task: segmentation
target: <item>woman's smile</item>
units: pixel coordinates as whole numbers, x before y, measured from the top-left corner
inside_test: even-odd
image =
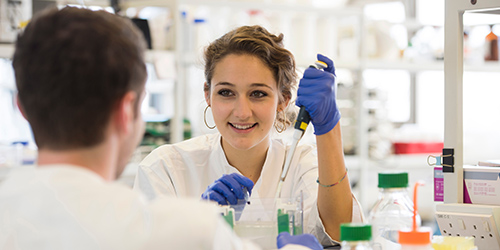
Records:
[[[248,124],[229,123],[228,123],[234,130],[235,132],[240,133],[249,133],[259,124],[257,123]]]

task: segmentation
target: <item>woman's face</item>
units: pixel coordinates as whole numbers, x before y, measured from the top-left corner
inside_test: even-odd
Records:
[[[224,147],[230,146],[239,150],[247,150],[256,147],[262,147],[267,149],[269,145],[269,136],[273,127],[277,109],[281,110],[283,105],[278,105],[279,101],[279,93],[276,82],[271,71],[259,58],[249,55],[242,55],[230,54],[221,60],[215,67],[210,92],[205,93],[207,104],[211,106],[212,111],[215,123],[222,136]]]

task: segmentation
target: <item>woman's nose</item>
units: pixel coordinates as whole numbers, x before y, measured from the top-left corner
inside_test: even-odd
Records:
[[[249,100],[245,98],[239,98],[237,102],[235,104],[233,111],[233,115],[238,118],[241,119],[245,119],[249,118],[252,114],[251,104]]]

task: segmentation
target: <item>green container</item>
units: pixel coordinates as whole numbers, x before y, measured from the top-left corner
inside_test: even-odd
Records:
[[[408,187],[408,173],[404,172],[400,172],[402,173],[379,173],[378,176],[378,187],[381,188],[404,188]]]
[[[370,241],[372,236],[372,229],[370,224],[352,223],[344,223],[346,224],[341,224],[340,229],[340,240],[343,241]]]
[[[290,233],[289,226],[289,215],[285,213],[283,213],[282,209],[278,209],[277,221],[278,229],[278,234],[283,232],[287,232]]]

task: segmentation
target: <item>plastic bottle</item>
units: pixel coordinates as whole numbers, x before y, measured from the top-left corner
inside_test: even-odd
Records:
[[[414,193],[413,197],[414,203],[413,220],[412,229],[404,229],[399,231],[399,242],[401,245],[401,250],[433,250],[431,243],[431,229],[426,227],[422,227],[418,228],[416,220],[417,218],[417,190],[418,186],[424,184],[417,182],[414,187]]]
[[[194,36],[194,30],[193,23],[194,25],[193,19],[192,19],[187,11],[181,11],[180,16],[181,21],[179,24],[179,30],[181,31],[182,35],[180,47],[179,49],[184,53],[193,53],[195,46],[196,46]]]
[[[493,30],[491,30],[491,32],[486,36],[485,41],[485,61],[497,61],[499,60],[498,41],[498,37],[494,34]],[[492,25],[491,28],[492,29]]]
[[[341,224],[340,229],[341,250],[372,250],[371,244],[371,240],[372,230],[371,225],[367,224],[355,223],[348,223],[344,224]]]
[[[377,202],[370,212],[369,217],[372,227],[372,232],[374,244],[380,246],[383,250],[400,249],[400,246],[398,242],[398,233],[400,229],[411,228],[413,219],[413,203],[409,197],[407,188],[408,186],[408,173],[379,173],[378,177],[379,197]],[[417,225],[420,225],[420,218],[417,214]]]

